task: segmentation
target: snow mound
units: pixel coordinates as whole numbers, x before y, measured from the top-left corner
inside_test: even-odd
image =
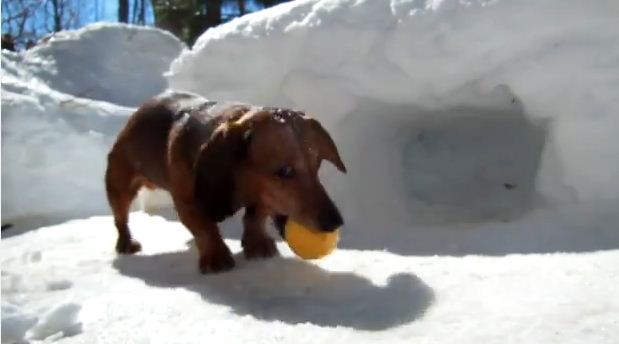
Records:
[[[19,55],[3,51],[2,56],[3,73],[2,78],[1,130],[2,138],[2,220],[21,223],[25,221],[49,223],[51,218],[67,219],[73,216],[102,213],[107,211],[103,182],[107,152],[115,137],[133,109],[95,100],[80,98],[55,91],[39,80],[25,78]]]
[[[173,63],[168,75],[170,86],[203,94],[210,98],[280,105],[304,109],[321,119],[333,135],[350,172],[347,176],[337,176],[333,169],[324,171],[327,186],[344,209],[345,217],[365,228],[367,222],[411,224],[485,220],[509,220],[543,203],[556,205],[568,202],[619,199],[619,143],[615,133],[619,125],[619,106],[614,96],[619,93],[619,28],[614,1],[581,2],[577,0],[523,1],[435,1],[309,0],[292,2],[241,18],[203,33],[192,50],[186,50]]]
[[[183,49],[183,44],[169,33],[157,29],[118,24],[97,23],[75,31],[60,32],[31,50],[22,53],[2,52],[2,220],[31,228],[79,216],[108,213],[109,209],[104,193],[103,178],[108,150],[127,117],[134,109],[121,105],[136,105],[165,89],[167,82],[163,76],[173,58]]]
[[[154,28],[110,23],[95,23],[78,30],[60,32],[35,47],[23,53],[24,69],[56,90],[79,97],[106,101],[126,106],[137,106],[146,99],[164,90],[168,86],[163,74],[168,68],[171,61],[176,58],[184,47],[184,44],[168,32]]]
[[[157,29],[127,25],[99,23],[74,31],[60,32],[31,50],[21,53],[2,52],[2,223],[11,222],[32,228],[39,225],[52,223],[78,216],[107,213],[109,209],[105,197],[103,182],[107,152],[127,117],[134,109],[122,105],[134,106],[165,89],[167,82],[163,76],[171,61],[183,48],[183,44],[169,33]]]

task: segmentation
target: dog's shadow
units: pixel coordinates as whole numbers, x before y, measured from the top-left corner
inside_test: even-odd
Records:
[[[227,273],[204,276],[198,273],[196,265],[196,254],[193,250],[148,255],[120,256],[115,259],[113,265],[123,275],[142,279],[149,285],[160,287],[181,287],[197,293],[207,302],[229,306],[238,315],[250,315],[261,320],[272,321],[276,320],[291,324],[306,323],[330,327],[343,326],[362,330],[379,331],[410,322],[422,316],[435,299],[431,288],[413,274],[399,274],[391,276],[385,286],[377,286],[361,276],[347,272],[329,272],[309,263],[293,258],[278,257],[268,260],[247,262],[241,255],[236,255],[237,268]]]

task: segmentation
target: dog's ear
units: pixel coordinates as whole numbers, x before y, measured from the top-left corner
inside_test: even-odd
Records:
[[[304,136],[317,151],[316,153],[318,157],[319,163],[324,159],[325,159],[332,163],[341,172],[346,173],[347,171],[345,166],[339,154],[337,147],[331,137],[321,124],[315,119],[308,117],[304,117],[303,121],[304,125]]]
[[[234,214],[236,210],[235,199],[235,173],[239,164],[247,157],[248,146],[251,139],[251,129],[230,123],[225,123],[215,130],[208,142],[202,145],[194,166],[195,181],[194,186],[194,193],[197,204],[207,217],[214,222],[218,222]]]

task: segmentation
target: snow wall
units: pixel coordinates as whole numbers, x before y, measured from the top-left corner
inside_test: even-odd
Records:
[[[371,227],[486,220],[509,220],[536,206],[619,198],[619,145],[615,133],[619,128],[619,106],[614,98],[619,94],[619,6],[613,1],[437,1],[307,0],[281,5],[268,11],[251,14],[203,34],[191,51],[185,51],[173,62],[169,76],[170,86],[200,93],[215,99],[230,99],[300,108],[321,119],[334,137],[350,173],[339,176],[332,167],[323,171],[325,181],[349,221],[360,227]]]
[[[234,100],[304,109],[321,120],[332,134],[350,171],[343,176],[327,165],[321,172],[324,183],[344,213],[348,225],[371,237],[376,229],[391,234],[386,227],[403,229],[421,225],[514,219],[539,207],[619,199],[619,140],[615,134],[619,126],[619,107],[612,97],[619,93],[619,26],[616,22],[617,6],[614,1],[439,1],[309,0],[292,2],[243,17],[206,32],[191,50],[182,50],[182,45],[159,30],[99,24],[61,35],[26,54],[2,53],[2,216],[5,220],[42,214],[109,214],[102,183],[106,150],[132,109],[118,105],[132,105],[162,89],[162,69],[175,53],[181,53],[166,74],[170,87],[197,92],[213,99]],[[90,58],[74,57],[89,53]]]

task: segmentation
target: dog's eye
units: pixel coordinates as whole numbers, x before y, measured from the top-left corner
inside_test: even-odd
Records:
[[[285,166],[280,167],[275,171],[275,175],[283,179],[289,179],[295,176],[295,170],[290,166],[289,165],[285,165]]]

